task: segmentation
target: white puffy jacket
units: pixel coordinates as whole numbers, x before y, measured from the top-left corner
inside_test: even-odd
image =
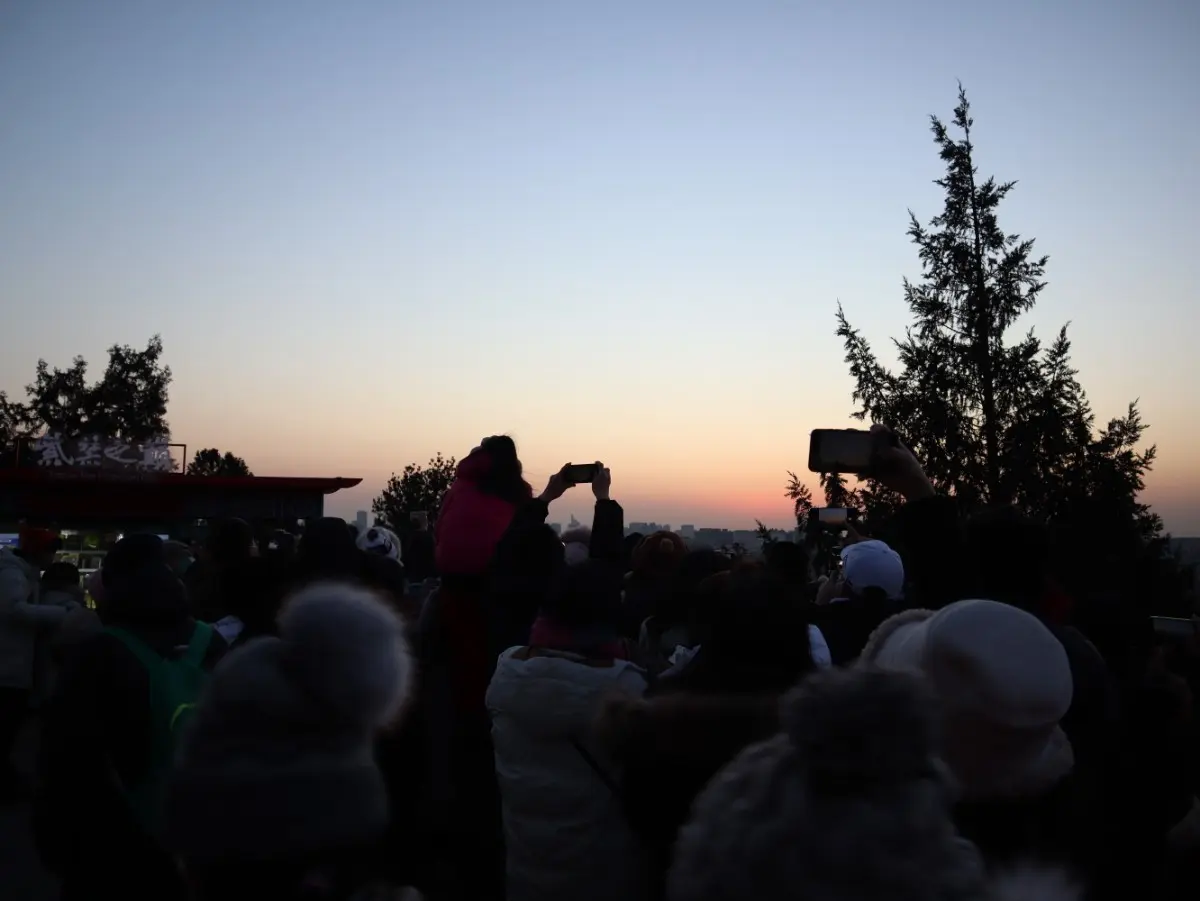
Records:
[[[638,842],[627,825],[619,798],[573,742],[583,747],[612,782],[618,775],[591,738],[592,726],[602,701],[616,693],[641,697],[647,687],[643,671],[627,661],[590,661],[572,654],[514,647],[501,655],[485,699],[491,715],[497,777],[501,795],[507,859],[507,901],[540,901],[557,898],[572,901],[636,901],[644,896],[647,882]]]
[[[54,627],[63,621],[68,611],[60,606],[40,605],[40,575],[37,568],[8,549],[0,549],[0,687],[29,690],[33,684],[37,640],[40,629]]]

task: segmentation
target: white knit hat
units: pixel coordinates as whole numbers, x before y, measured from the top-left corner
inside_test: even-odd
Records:
[[[1013,606],[987,600],[963,600],[937,611],[911,610],[887,619],[870,638],[859,661],[891,669],[919,669],[928,678],[943,709],[945,756],[967,799],[1032,797],[1048,789],[1069,773],[1074,762],[1071,746],[1058,724],[1072,703],[1073,682],[1067,656],[1060,642],[1038,618]]]
[[[301,591],[286,604],[279,620],[279,636],[260,638],[233,652],[219,664],[184,735],[167,796],[167,838],[171,849],[193,860],[275,860],[370,842],[384,832],[389,818],[387,791],[373,755],[376,731],[394,721],[411,692],[414,672],[399,616],[368,591],[337,583],[321,583]]]
[[[864,667],[813,674],[780,702],[781,734],[745,750],[709,782],[694,803],[689,821],[680,831],[668,880],[669,901],[714,901],[796,899],[831,899],[835,901],[882,901],[901,898],[977,901],[984,895],[984,870],[977,850],[955,832],[951,811],[954,795],[938,752],[936,705],[924,680],[916,676]]]
[[[667,882],[667,901],[790,901],[804,898],[825,901],[894,901],[901,898],[935,901],[1076,901],[1080,894],[1061,871],[1023,867],[991,876],[976,848],[956,832],[952,812],[954,793],[938,753],[940,724],[928,679],[864,666],[813,674],[781,700],[781,734],[745,749],[707,784],[695,799],[688,822],[680,829]]]

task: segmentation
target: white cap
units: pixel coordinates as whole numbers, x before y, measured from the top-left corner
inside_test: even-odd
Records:
[[[881,540],[867,540],[851,544],[841,551],[843,581],[851,594],[858,594],[870,588],[877,588],[883,591],[889,599],[899,599],[902,595],[905,579],[904,567],[900,555]]]
[[[951,604],[938,611],[909,610],[887,619],[874,632],[861,653],[860,664],[873,664],[888,669],[917,669],[924,674],[937,694],[945,720],[942,751],[967,797],[1034,796],[1060,780],[1074,765],[1073,751],[1059,724],[1071,705],[1074,685],[1067,655],[1058,639],[1034,616],[1011,605],[972,598]]]

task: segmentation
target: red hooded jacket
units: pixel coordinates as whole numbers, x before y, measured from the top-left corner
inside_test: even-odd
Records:
[[[456,576],[482,576],[487,572],[496,548],[515,515],[517,505],[479,490],[479,481],[487,474],[492,463],[486,451],[476,450],[458,465],[455,480],[444,499],[436,526],[435,559],[438,573],[453,580],[443,585],[439,595],[445,633],[453,663],[451,670],[451,691],[455,707],[465,715],[478,715],[484,711],[484,700],[492,663],[489,659],[487,621],[482,604],[482,588],[474,589],[452,579]]]
[[[444,498],[436,526],[436,548],[435,555],[437,571],[443,575],[478,575],[487,570],[496,547],[511,522],[516,510],[515,504],[481,491],[478,482],[487,474],[492,462],[486,451],[477,450],[458,464],[455,480]]]

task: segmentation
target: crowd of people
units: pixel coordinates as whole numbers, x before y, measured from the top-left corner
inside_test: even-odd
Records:
[[[399,537],[379,525],[362,533],[331,517],[259,542],[244,521],[214,523],[200,551],[140,533],[122,537],[87,584],[55,558],[55,534],[28,527],[17,551],[0,551],[0,768],[4,804],[27,799],[41,862],[60,879],[62,898],[255,899],[400,897],[596,901],[1111,899],[1192,897],[1198,887],[1197,741],[1191,699],[1200,679],[1196,636],[1164,644],[1133,604],[1108,617],[1082,616],[1089,599],[1062,600],[1048,577],[1054,551],[1038,523],[1009,509],[984,510],[964,521],[953,498],[936,495],[915,457],[898,443],[881,452],[877,478],[907,500],[883,539],[847,529],[836,568],[818,575],[805,542],[775,542],[757,557],[734,559],[666,532],[627,537],[609,470],[599,463],[589,486],[572,485],[567,466],[538,493],[526,482],[513,440],[494,435],[466,456],[430,530]],[[547,523],[549,505],[572,489],[595,494],[592,526],[560,537]],[[10,760],[16,734],[35,708],[41,731],[35,779],[23,783]],[[413,592],[408,548],[427,587]]]

